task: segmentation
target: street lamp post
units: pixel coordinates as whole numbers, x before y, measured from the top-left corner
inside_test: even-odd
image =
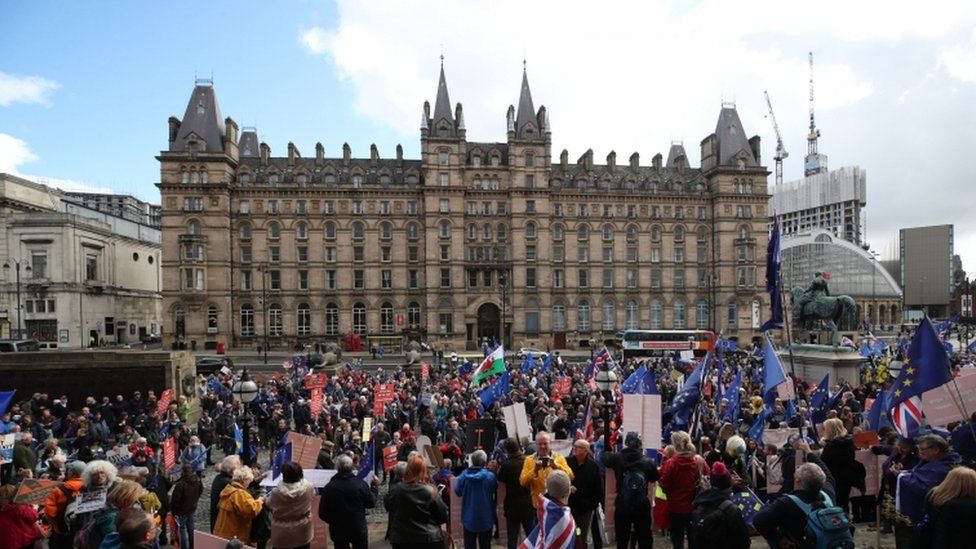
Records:
[[[604,433],[604,437],[603,452],[610,452],[610,404],[613,399],[613,395],[612,391],[617,381],[617,377],[615,372],[604,365],[600,370],[595,373],[594,381],[598,390],[603,394],[605,402],[603,413]]]
[[[23,265],[25,273],[31,273],[31,266],[18,260],[10,260],[4,263],[3,268],[8,272],[12,261],[14,267],[16,284],[16,301],[17,313],[18,331],[17,340],[23,339],[22,313],[21,292],[21,266]]]
[[[264,364],[268,365],[269,335],[269,328],[268,309],[267,302],[268,298],[267,287],[267,280],[268,272],[266,264],[262,264],[259,268],[262,276],[262,315],[264,326],[264,343],[262,347],[264,357]]]
[[[243,412],[241,419],[243,424],[242,458],[243,464],[249,466],[252,464],[251,451],[250,431],[252,420],[249,410],[250,403],[254,401],[257,396],[258,388],[255,382],[250,379],[246,366],[245,365],[240,380],[233,384],[232,393],[237,400],[242,404]]]

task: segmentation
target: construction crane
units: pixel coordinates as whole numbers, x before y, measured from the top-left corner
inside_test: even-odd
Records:
[[[768,92],[764,90],[765,99],[768,107],[769,115],[774,130],[776,135],[777,144],[774,156],[775,164],[775,182],[776,186],[780,186],[783,182],[783,160],[790,155],[785,149],[780,130],[776,121],[774,113],[769,96]]]

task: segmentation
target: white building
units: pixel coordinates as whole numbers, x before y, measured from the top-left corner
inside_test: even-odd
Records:
[[[137,343],[143,336],[161,331],[161,282],[159,265],[161,234],[158,228],[96,210],[66,199],[61,191],[7,174],[0,174],[0,339],[16,338],[20,329],[24,338],[36,338],[47,348],[78,348],[87,346],[93,341],[108,344]]]
[[[771,212],[780,222],[782,235],[787,236],[810,232],[821,229],[858,245],[862,244],[864,232],[862,210],[866,205],[866,171],[857,166],[848,166],[839,169],[819,172],[773,188],[770,203]]]

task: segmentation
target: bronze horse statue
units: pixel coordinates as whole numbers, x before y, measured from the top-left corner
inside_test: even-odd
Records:
[[[856,328],[857,316],[857,310],[855,302],[850,296],[844,295],[834,297],[820,295],[807,300],[803,300],[805,293],[803,289],[794,287],[791,291],[794,324],[798,330],[806,331],[815,323],[821,320],[825,322],[831,334],[830,340],[832,345],[837,346],[841,343],[838,330],[847,330]]]

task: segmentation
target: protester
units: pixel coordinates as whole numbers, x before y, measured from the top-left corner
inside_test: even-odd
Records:
[[[159,532],[152,514],[139,508],[130,508],[118,512],[115,521],[118,545],[118,549],[152,549],[155,545],[156,538]]]
[[[202,482],[190,464],[184,463],[181,467],[181,476],[174,486],[170,503],[170,511],[174,516],[179,532],[181,547],[193,548],[193,533],[195,529],[195,522],[194,515],[203,490]]]
[[[917,445],[921,462],[909,471],[903,471],[899,465],[894,465],[891,469],[899,474],[896,484],[897,503],[898,511],[909,518],[913,524],[918,524],[923,518],[925,497],[930,490],[942,482],[955,464],[954,456],[950,455],[948,443],[940,436],[933,434],[928,434],[917,438]]]
[[[660,484],[667,497],[669,511],[670,535],[673,546],[677,549],[684,549],[684,537],[690,537],[689,526],[693,509],[693,501],[700,485],[700,481],[707,482],[709,468],[704,459],[697,455],[689,434],[683,431],[678,431],[671,434],[671,441],[676,452],[674,456],[664,461],[660,470]]]
[[[920,525],[916,528],[915,547],[921,549],[954,548],[968,546],[976,537],[976,471],[965,467],[958,467],[951,470],[943,481],[929,492],[926,497],[924,517]]]
[[[290,462],[281,466],[281,479],[267,497],[266,505],[271,517],[271,530],[270,545],[276,549],[309,549],[313,536],[313,527],[311,519],[311,506],[314,496],[314,490],[311,484],[305,479],[301,464]]]
[[[0,549],[28,549],[34,547],[34,543],[44,538],[44,534],[38,525],[39,515],[32,505],[14,503],[13,500],[18,488],[10,484],[0,487]]]
[[[492,532],[496,521],[495,512],[496,507],[495,498],[498,483],[494,473],[486,469],[487,455],[483,450],[477,450],[470,455],[470,466],[463,471],[458,477],[454,489],[455,494],[463,498],[463,503],[461,511],[461,522],[463,527],[464,549],[490,549]],[[442,484],[438,489],[444,489]]]
[[[595,512],[603,498],[603,484],[599,467],[592,457],[589,443],[584,439],[578,439],[573,442],[572,454],[567,460],[569,466],[572,471],[572,484],[573,490],[569,496],[568,503],[579,531],[578,539],[584,547],[587,542]],[[599,532],[594,532],[594,540],[600,536]]]
[[[693,549],[748,549],[751,543],[748,529],[739,509],[730,499],[732,479],[727,467],[717,459],[712,465],[709,476],[709,487],[695,496],[690,527],[691,533],[689,547]]]
[[[804,535],[807,523],[807,514],[791,497],[781,497],[764,506],[754,517],[753,525],[772,547],[790,547],[791,542],[795,547],[808,546],[816,540],[806,540]],[[834,497],[834,481],[829,472],[816,463],[805,463],[796,469],[795,479],[796,489],[790,494],[805,504],[829,507],[833,505]]]
[[[318,513],[319,518],[329,525],[330,538],[337,549],[365,549],[368,545],[368,535],[365,517],[367,509],[374,508],[378,495],[377,483],[368,484],[354,474],[353,460],[347,455],[340,455],[336,461],[337,473],[322,490]]]
[[[264,497],[255,498],[248,492],[248,487],[254,479],[254,475],[250,467],[243,466],[234,470],[232,482],[221,491],[218,504],[219,511],[213,532],[216,536],[228,539],[235,537],[246,543],[251,541],[251,529],[252,521],[257,517],[264,505]]]
[[[184,448],[180,454],[179,463],[191,465],[193,471],[201,476],[206,466],[206,462],[208,457],[208,453],[206,447],[201,443],[200,438],[195,435],[189,438],[189,445]]]
[[[219,513],[219,505],[221,493],[226,487],[232,483],[234,472],[243,465],[239,456],[234,453],[225,457],[222,461],[218,470],[218,474],[214,478],[211,484],[210,495],[210,523],[211,531],[213,532]]]
[[[530,537],[534,537],[535,543],[534,547],[557,549],[567,549],[576,546],[576,525],[567,501],[571,491],[571,480],[568,474],[561,470],[556,470],[547,476],[545,493],[539,497],[539,512],[540,520]]]
[[[506,490],[503,505],[503,511],[507,524],[507,549],[516,549],[519,541],[519,532],[526,536],[530,533],[534,525],[536,515],[534,511],[529,490],[521,484],[520,478],[526,458],[523,453],[518,441],[514,438],[506,438],[503,444],[505,458],[499,467],[497,477],[500,482],[505,484]]]
[[[655,464],[644,455],[643,444],[639,435],[634,432],[628,432],[625,437],[625,448],[618,454],[605,452],[601,455],[601,459],[606,467],[614,472],[618,489],[615,504],[615,534],[618,549],[628,549],[632,529],[639,549],[647,549],[651,547],[652,539],[650,515],[651,504],[647,494],[647,483],[658,481],[660,475]]]
[[[48,542],[49,549],[71,549],[71,542],[69,528],[65,514],[66,508],[69,503],[73,502],[84,486],[82,476],[86,467],[86,463],[79,461],[74,461],[66,467],[65,481],[49,493],[44,503],[43,514],[45,521],[50,527],[50,532]]]
[[[389,539],[395,549],[441,549],[444,543],[441,525],[448,521],[447,507],[439,496],[438,489],[430,484],[428,465],[423,456],[416,455],[409,457],[403,480],[392,487],[385,497],[384,504],[389,516]]]
[[[536,452],[532,455],[526,457],[520,476],[520,483],[529,490],[533,507],[538,507],[538,496],[545,491],[545,479],[552,471],[561,470],[565,472],[572,478],[572,472],[563,456],[559,454],[552,454],[550,446],[551,440],[549,433],[545,432],[538,432],[535,439]]]
[[[863,465],[856,461],[855,456],[856,449],[852,438],[848,433],[841,419],[831,418],[824,422],[823,450],[820,457],[827,466],[835,480],[836,504],[847,512],[852,487],[857,487],[863,492],[865,488],[864,483],[865,478]]]
[[[120,511],[131,509],[136,506],[139,500],[146,492],[144,488],[134,481],[128,480],[117,480],[108,493],[106,503],[104,507],[92,513],[85,525],[74,537],[73,546],[79,549],[96,549],[104,544],[109,549],[118,546],[119,542],[116,527],[116,516]]]

